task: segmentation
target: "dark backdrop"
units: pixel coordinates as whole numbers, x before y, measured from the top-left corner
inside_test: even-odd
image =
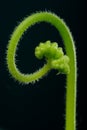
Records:
[[[30,1],[26,0],[19,0],[9,1],[2,0],[4,1],[0,1],[0,130],[23,130],[21,129],[30,130],[47,130],[51,129],[56,130],[64,130],[65,116],[65,81],[66,75],[56,75],[57,71],[52,71],[46,76],[38,82],[34,84],[24,85],[19,84],[19,83],[14,81],[9,74],[6,65],[6,48],[11,34],[13,30],[23,18],[33,13],[34,12],[42,10],[42,11],[47,10],[52,11],[65,20],[66,23],[70,28],[74,37],[77,52],[78,70],[78,75],[77,98],[77,130],[85,130],[87,129],[85,125],[83,116],[85,115],[86,109],[85,110],[86,103],[85,99],[86,95],[85,93],[86,87],[85,89],[86,57],[86,53],[85,22],[86,17],[85,10],[85,5],[84,1],[76,0],[34,0]],[[20,42],[19,48],[17,52],[17,64],[19,69],[24,73],[30,73],[34,71],[43,65],[45,61],[38,61],[35,57],[33,52],[36,45],[41,41],[45,41],[49,39],[52,41],[57,41],[61,47],[63,45],[62,40],[59,34],[55,28],[50,25],[46,23],[40,23],[27,30]]]

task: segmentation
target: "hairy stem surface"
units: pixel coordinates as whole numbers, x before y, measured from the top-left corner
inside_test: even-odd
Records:
[[[77,71],[76,64],[76,55],[74,43],[71,33],[69,29],[66,25],[64,21],[54,14],[49,12],[41,12],[33,14],[32,15],[24,19],[14,31],[12,35],[11,40],[9,41],[7,53],[7,63],[9,71],[15,79],[19,80],[20,82],[27,83],[37,80],[47,73],[51,68],[50,69],[50,64],[45,65],[45,66],[38,71],[32,74],[24,75],[26,74],[21,74],[21,73],[17,68],[15,62],[15,56],[17,45],[21,37],[26,30],[31,26],[39,22],[44,22],[42,21],[52,24],[58,30],[63,40],[65,47],[66,53],[70,59],[70,64],[69,62],[70,68],[70,72],[67,76],[66,85],[66,116],[65,120],[66,120],[65,126],[65,130],[75,130],[76,128],[76,76]]]

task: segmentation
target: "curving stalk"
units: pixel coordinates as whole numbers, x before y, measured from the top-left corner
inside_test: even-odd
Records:
[[[76,130],[76,89],[77,71],[76,54],[74,42],[72,35],[69,29],[63,20],[61,19],[56,15],[52,13],[48,12],[41,12],[33,14],[32,15],[24,19],[15,29],[12,35],[11,34],[11,38],[9,41],[7,52],[7,57],[6,57],[8,69],[12,76],[13,77],[20,82],[23,83],[27,84],[28,83],[33,82],[41,78],[47,73],[52,69],[57,69],[59,72],[67,74],[66,85],[66,107],[65,126],[65,130]],[[63,40],[66,52],[66,54],[65,56],[61,47],[58,47],[58,44],[54,42],[52,43],[49,41],[44,42],[46,43],[40,43],[40,44],[35,50],[35,54],[38,59],[40,59],[44,57],[46,58],[47,64],[46,64],[40,69],[32,74],[24,74],[19,71],[16,65],[15,60],[16,52],[18,43],[24,32],[30,27],[39,22],[46,22],[52,24],[59,32]]]

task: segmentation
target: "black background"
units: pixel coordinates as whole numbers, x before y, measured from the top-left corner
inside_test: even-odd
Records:
[[[86,29],[85,24],[86,26],[85,2],[77,0],[39,0],[33,1],[35,0],[30,1],[26,0],[4,1],[0,1],[0,130],[19,130],[23,129],[28,130],[34,130],[38,129],[43,130],[47,130],[51,129],[56,130],[64,130],[65,116],[65,75],[56,75],[57,71],[52,71],[46,76],[38,82],[34,84],[24,85],[19,84],[19,83],[14,81],[9,74],[6,65],[6,48],[11,34],[13,30],[18,23],[22,21],[24,17],[28,16],[33,13],[37,11],[45,11],[45,10],[53,12],[65,20],[66,24],[69,26],[72,33],[74,37],[77,53],[78,69],[78,74],[77,97],[77,130],[87,130],[86,126],[84,122],[84,115],[86,115],[86,92],[85,94],[86,86],[85,81],[86,68],[85,70],[86,64]],[[18,51],[17,52],[17,64],[19,69],[24,73],[29,73],[33,72],[44,64],[44,60],[40,61],[37,60],[34,55],[34,49],[40,41],[44,41],[49,40],[58,42],[60,46],[63,46],[62,40],[59,34],[55,28],[50,25],[46,23],[40,23],[27,30],[20,42]]]

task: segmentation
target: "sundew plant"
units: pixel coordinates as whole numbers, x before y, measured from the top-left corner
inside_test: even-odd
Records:
[[[7,65],[9,72],[12,76],[12,77],[18,81],[23,84],[28,84],[36,81],[43,77],[46,74],[52,69],[54,69],[58,70],[58,73],[61,73],[66,74],[66,97],[65,120],[65,130],[76,130],[76,88],[77,72],[76,53],[75,48],[74,41],[71,33],[70,30],[64,21],[59,17],[53,13],[49,12],[37,12],[39,13],[35,13],[24,19],[15,29],[12,34],[7,47],[6,58]],[[49,40],[43,43],[44,42],[40,42],[40,44],[36,46],[35,50],[34,54],[35,53],[36,58],[40,59],[45,58],[46,60],[46,64],[41,68],[35,72],[31,74],[27,74],[21,73],[16,64],[16,54],[17,46],[19,42],[21,37],[22,37],[24,32],[30,27],[35,24],[40,22],[46,22],[54,26],[59,32],[63,40],[63,41],[65,48],[66,54],[64,54],[63,49],[60,47],[59,47],[57,42],[52,42]]]

